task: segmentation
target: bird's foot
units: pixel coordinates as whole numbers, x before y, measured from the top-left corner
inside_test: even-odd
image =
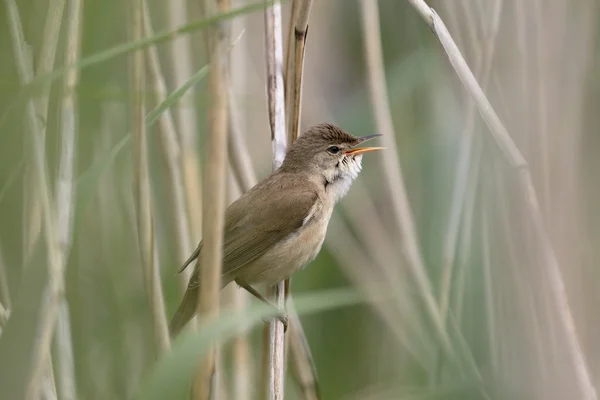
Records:
[[[283,325],[284,329],[284,333],[287,331],[288,325],[289,320],[286,312],[273,305],[273,307],[277,309],[278,313],[274,318],[278,319]],[[268,320],[264,319],[262,320],[267,324],[271,323],[272,320]]]

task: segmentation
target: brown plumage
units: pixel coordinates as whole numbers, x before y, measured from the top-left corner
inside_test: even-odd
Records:
[[[281,167],[256,185],[228,207],[225,214],[222,280],[222,288],[234,281],[245,287],[254,284],[272,285],[288,277],[312,261],[320,250],[325,237],[327,226],[335,203],[345,194],[360,171],[362,153],[380,148],[352,149],[356,145],[377,135],[361,138],[353,136],[341,129],[330,124],[320,124],[310,129],[292,144]],[[176,335],[195,314],[198,299],[199,281],[198,263],[196,266],[185,294],[170,324],[171,335]],[[180,270],[185,268],[199,256],[202,246],[201,241],[197,248]]]

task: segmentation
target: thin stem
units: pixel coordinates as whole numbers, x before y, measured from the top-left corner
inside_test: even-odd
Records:
[[[247,43],[242,41],[246,38],[242,36],[248,24],[246,18],[238,18],[232,22],[231,30],[234,35],[240,32],[239,44],[232,49],[227,83],[229,128],[228,135],[228,155],[231,166],[238,165],[230,169],[230,203],[239,197],[240,193],[249,190],[256,182],[253,166],[244,140],[242,127],[246,127],[247,119],[246,108],[240,108],[236,101],[239,95],[243,100],[248,94],[248,72],[250,57]],[[233,340],[232,358],[233,368],[232,387],[231,392],[236,400],[249,400],[253,398],[253,389],[252,380],[255,375],[253,366],[254,361],[248,332],[240,332]],[[248,304],[250,295],[244,290],[239,289],[234,285],[230,285],[231,287],[227,289],[234,309],[242,313]],[[245,0],[236,0],[232,6],[236,7],[243,5]],[[243,159],[242,163],[237,163],[239,159]]]
[[[76,89],[79,78],[78,69],[72,68],[65,73],[60,119],[61,125],[61,148],[59,170],[57,182],[55,207],[56,211],[57,233],[63,266],[65,270],[72,243],[73,237],[73,216],[75,208],[74,171],[76,163],[77,114],[76,105]],[[59,350],[57,354],[58,376],[58,394],[61,399],[77,399],[76,390],[69,307],[67,301],[63,298],[60,303],[60,310],[55,338]],[[65,65],[71,65],[79,58],[83,12],[83,2],[79,0],[69,0],[67,12],[67,23]]]
[[[268,108],[272,144],[273,160],[273,171],[280,167],[285,157],[287,146],[285,98],[284,92],[282,31],[281,4],[275,3],[265,9],[265,31],[266,49]],[[267,361],[269,365],[268,384],[268,399],[273,400],[281,400],[284,396],[285,354],[285,346],[284,325],[277,319],[273,319],[269,326],[269,356]],[[285,309],[285,283],[281,282],[268,289],[271,300],[281,309]]]

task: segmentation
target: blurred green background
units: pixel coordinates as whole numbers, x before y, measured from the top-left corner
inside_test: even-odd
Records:
[[[314,263],[293,277],[293,294],[343,287],[358,289],[365,303],[300,317],[317,367],[323,399],[587,399],[570,339],[570,323],[558,302],[549,266],[517,182],[518,171],[509,165],[467,96],[436,39],[408,1],[380,0],[378,6],[389,103],[394,128],[401,173],[417,235],[408,238],[395,217],[400,197],[386,176],[394,176],[378,154],[366,156],[362,175],[336,210],[324,249]],[[429,2],[440,14],[501,119],[530,166],[546,229],[559,264],[576,338],[592,383],[598,384],[600,362],[599,269],[600,211],[598,105],[600,101],[598,26],[599,17],[597,1],[439,0]],[[130,130],[131,88],[128,53],[82,68],[75,90],[76,112],[73,223],[65,275],[76,392],[79,399],[125,399],[136,394],[156,359],[153,329],[142,273],[136,229],[131,141],[122,142]],[[49,11],[60,2],[66,4],[56,47],[54,70],[65,65],[70,0],[5,0],[0,10],[0,263],[5,275],[0,304],[11,313],[7,321],[0,318],[0,375],[11,376],[13,386],[0,389],[0,398],[13,399],[11,389],[28,380],[36,334],[36,320],[44,313],[42,292],[48,258],[40,216],[39,188],[34,179],[34,153],[26,118],[28,101],[35,100],[43,136],[52,207],[61,208],[56,198],[62,134],[61,108],[66,93],[62,76],[51,84],[45,118],[39,115],[42,87],[23,91],[10,25],[9,2],[18,8],[30,68],[39,73]],[[301,131],[323,121],[332,122],[359,136],[378,131],[368,84],[364,42],[364,12],[359,0],[316,0],[312,7],[305,60]],[[266,103],[263,11],[258,10],[231,21],[231,86],[237,122],[259,179],[271,172],[271,152]],[[162,124],[149,127],[149,162],[156,244],[167,318],[172,315],[182,295],[176,271],[182,262],[173,214]],[[128,1],[83,1],[80,59],[127,42],[131,26]],[[203,79],[171,108],[185,173],[188,155],[198,160],[201,178],[207,132],[208,80]],[[207,64],[202,30],[156,45],[168,94]],[[202,18],[200,2],[147,0],[153,28],[158,33]],[[448,312],[445,328],[460,362],[454,364],[444,355],[425,298],[442,305],[445,292]],[[260,398],[261,328],[251,331],[250,398]],[[407,243],[416,243],[431,286],[428,291],[416,282],[407,260]],[[231,345],[223,346],[222,398],[235,399]],[[147,113],[158,104],[158,88],[148,72],[145,92]],[[55,378],[68,373],[60,369],[61,340],[56,335],[52,347]],[[187,201],[201,195],[200,182],[184,176]],[[189,234],[193,247],[200,239],[201,226],[197,215],[189,218]],[[288,398],[301,398],[295,382],[287,379]],[[230,175],[230,200],[240,192]],[[283,6],[285,40],[290,5]],[[236,295],[234,289],[224,293],[224,305]],[[473,134],[472,150],[467,154],[469,131]],[[58,386],[58,398],[69,398]],[[42,388],[45,398],[53,391]]]

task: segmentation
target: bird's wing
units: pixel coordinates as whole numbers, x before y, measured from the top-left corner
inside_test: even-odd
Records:
[[[228,274],[259,258],[270,248],[305,224],[312,208],[318,200],[318,195],[314,185],[306,181],[299,185],[297,179],[291,179],[284,175],[273,175],[230,206],[227,211],[224,243],[223,266],[222,275]],[[293,198],[289,196],[289,191],[293,186],[295,189]],[[264,197],[265,189],[272,194],[268,197]],[[252,213],[247,212],[248,208],[253,209]]]

